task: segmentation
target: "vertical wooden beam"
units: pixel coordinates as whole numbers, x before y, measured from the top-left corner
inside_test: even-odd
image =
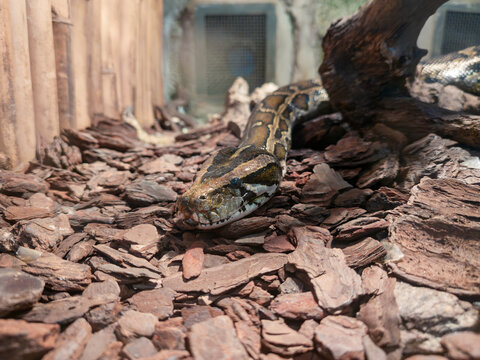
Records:
[[[151,13],[152,19],[152,28],[153,30],[151,47],[152,51],[152,105],[163,105],[164,101],[163,84],[163,64],[162,60],[163,54],[163,0],[154,0],[154,8]]]
[[[119,31],[120,31],[119,58],[120,62],[119,63],[118,76],[120,88],[120,98],[119,100],[120,110],[123,110],[127,106],[134,106],[134,91],[136,76],[136,43],[137,37],[136,33],[137,29],[138,4],[138,0],[123,0],[122,5],[120,8],[120,21],[121,25]]]
[[[75,111],[74,110],[74,76],[72,67],[71,38],[71,23],[70,0],[51,0],[52,2],[54,47],[56,64],[56,74],[58,97],[58,104],[60,129],[71,128],[74,122]]]
[[[94,124],[96,116],[103,114],[103,102],[102,79],[101,71],[102,63],[101,20],[102,0],[88,0],[87,5],[86,25],[87,33],[87,41],[89,45],[88,54],[88,100],[90,113],[90,117]]]
[[[3,152],[8,158],[8,160],[2,160],[7,164],[0,164],[4,167],[9,167],[18,160],[17,146],[15,132],[15,103],[13,83],[13,60],[11,35],[9,5],[9,0],[0,0],[0,82],[0,152]]]
[[[71,61],[74,77],[73,87],[75,116],[73,118],[72,127],[76,129],[83,129],[91,125],[88,101],[88,52],[90,47],[87,42],[87,29],[86,25],[87,21],[87,1],[83,0],[71,0],[71,22],[72,20],[71,35],[72,43],[71,48],[72,54]]]
[[[137,18],[137,23],[136,76],[135,107],[135,114],[138,120],[143,126],[148,127],[154,123],[152,100],[152,41],[152,18],[151,14],[155,0],[139,0],[139,14]]]
[[[124,1],[108,0],[102,0],[101,21],[101,31],[102,53],[101,57],[102,63],[102,82],[104,115],[113,118],[119,118],[120,114],[119,107],[119,97],[120,95],[118,74],[119,64],[119,49],[120,35],[119,30],[121,26],[120,21],[120,9],[123,5]]]
[[[13,86],[15,101],[15,124],[16,142],[18,146],[18,159],[19,163],[31,160],[35,157],[35,150],[36,144],[34,107],[31,76],[28,37],[27,16],[25,1],[9,0],[11,23],[13,62]]]
[[[58,103],[54,47],[51,11],[51,4],[50,0],[26,0],[27,8],[27,18],[30,54],[30,60],[32,79],[37,140],[37,148],[42,148],[51,141],[55,135],[59,134],[59,126]]]

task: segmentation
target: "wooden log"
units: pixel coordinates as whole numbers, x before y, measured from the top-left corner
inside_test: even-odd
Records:
[[[15,133],[15,100],[13,86],[13,50],[11,38],[9,4],[9,0],[1,0],[0,13],[0,67],[2,70],[0,73],[0,127],[2,130],[0,133],[0,156],[2,151],[9,158],[5,159],[3,155],[2,166],[9,168],[17,161],[18,157]]]
[[[155,0],[139,0],[139,10],[137,18],[137,38],[136,42],[137,46],[136,53],[136,81],[135,102],[134,109],[135,115],[141,125],[145,127],[151,126],[154,122],[152,99],[152,34],[154,30],[152,24],[152,18],[151,13],[155,4]]]
[[[89,113],[93,124],[95,121],[96,117],[103,114],[103,98],[101,69],[102,65],[101,19],[101,15],[102,5],[101,0],[89,0],[87,3],[86,25],[88,46],[88,95]]]
[[[120,70],[119,49],[119,45],[121,41],[119,29],[122,26],[120,16],[120,9],[124,3],[123,1],[119,2],[114,0],[101,0],[101,68],[102,86],[103,108],[103,114],[108,117],[119,119],[121,113],[119,101],[120,93],[119,68]]]
[[[58,103],[55,63],[55,59],[50,0],[26,0],[27,8],[27,18],[30,54],[30,58],[34,104],[37,139],[37,148],[41,148],[53,140],[54,136],[59,134],[59,126]]]
[[[164,103],[163,78],[163,74],[162,72],[163,68],[162,64],[163,52],[163,0],[154,0],[153,9],[151,13],[152,19],[152,30],[153,28],[152,40],[152,106],[162,106]]]
[[[419,49],[416,45],[418,35],[428,17],[447,0],[393,0],[386,2],[382,0],[373,0],[352,16],[332,24],[323,40],[324,60],[319,70],[324,85],[329,95],[332,105],[354,124],[359,125],[372,121],[384,122],[393,127],[404,130],[411,139],[419,138],[430,132],[436,132],[472,146],[480,146],[480,124],[479,117],[456,113],[436,108],[432,105],[422,103],[410,97],[406,85],[406,79],[414,75],[417,64],[426,51]]]
[[[74,76],[73,88],[74,98],[74,104],[75,114],[72,120],[72,128],[77,129],[83,129],[91,125],[89,112],[88,97],[88,53],[90,46],[87,42],[87,2],[84,0],[71,0],[71,19],[72,23],[71,32],[72,50],[71,65]]]
[[[36,138],[35,131],[35,121],[33,97],[28,40],[28,33],[26,5],[24,1],[10,0],[9,5],[11,20],[11,33],[14,34],[12,38],[13,64],[13,86],[15,101],[15,129],[18,157],[19,163],[31,160],[35,157]]]
[[[71,35],[71,21],[70,4],[69,0],[52,0],[54,46],[55,50],[56,73],[58,96],[58,105],[60,129],[71,128],[74,122],[75,111],[74,90],[74,78],[72,66]]]

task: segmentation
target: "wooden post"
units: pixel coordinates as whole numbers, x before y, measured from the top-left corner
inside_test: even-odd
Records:
[[[59,134],[58,100],[55,64],[55,58],[51,12],[51,4],[50,0],[26,0],[27,8],[27,18],[29,42],[34,104],[37,139],[37,149],[43,147],[51,141],[52,141],[54,136]]]
[[[74,108],[74,76],[72,67],[71,38],[71,33],[70,4],[69,0],[51,0],[52,2],[54,47],[56,64],[56,74],[58,97],[58,104],[60,129],[71,128],[74,122],[75,111]]]
[[[152,99],[152,31],[153,33],[151,12],[155,3],[154,0],[140,0],[139,5],[139,14],[137,18],[137,33],[136,68],[136,72],[135,111],[135,115],[142,126],[147,127],[153,125],[154,121]]]
[[[164,105],[163,76],[163,65],[162,61],[163,53],[163,0],[154,0],[154,8],[151,13],[153,25],[152,26],[153,31],[151,47],[152,49],[152,105]]]
[[[2,160],[2,167],[10,167],[18,161],[18,156],[15,132],[15,102],[13,84],[13,60],[10,23],[9,0],[0,0],[0,67],[2,70],[0,73],[0,152],[3,152],[8,158],[8,160]]]
[[[32,87],[30,63],[28,39],[28,32],[26,6],[25,1],[9,0],[11,23],[12,44],[13,56],[13,86],[15,101],[15,128],[18,157],[19,163],[31,160],[35,157],[35,150],[36,144],[34,108]]]
[[[83,129],[91,125],[89,112],[88,95],[88,50],[91,45],[87,45],[87,30],[86,26],[87,20],[87,1],[83,0],[71,0],[71,19],[72,23],[71,32],[71,41],[72,39],[71,50],[72,54],[71,61],[71,66],[73,70],[74,78],[73,86],[75,114],[73,118],[72,127],[76,129]]]
[[[87,34],[87,41],[89,45],[88,58],[88,95],[89,113],[93,124],[96,116],[103,114],[103,102],[102,79],[101,71],[102,64],[101,19],[101,11],[102,7],[101,0],[89,0],[87,4],[86,26]]]

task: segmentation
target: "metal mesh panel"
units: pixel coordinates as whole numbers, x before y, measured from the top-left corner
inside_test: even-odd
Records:
[[[480,13],[472,13],[456,11],[447,11],[445,21],[445,26],[443,31],[442,54],[446,54],[451,52],[456,51],[472,46],[480,44]]]
[[[251,90],[265,83],[266,51],[266,15],[206,15],[205,20],[206,50],[206,78],[207,84],[206,89],[208,95],[223,95],[229,89],[236,77],[241,76],[247,80]]]

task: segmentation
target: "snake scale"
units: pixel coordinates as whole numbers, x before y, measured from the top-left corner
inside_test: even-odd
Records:
[[[198,173],[191,188],[177,200],[177,212],[181,221],[190,227],[202,229],[210,229],[217,228],[246,216],[268,201],[276,191],[286,171],[286,157],[291,145],[291,132],[296,119],[316,111],[319,107],[329,103],[328,95],[319,80],[308,80],[281,87],[259,103],[250,116],[240,146],[224,148],[212,155],[204,164]],[[423,81],[457,85],[464,90],[478,95],[480,91],[480,45],[419,64],[420,72],[416,75],[422,77]]]

